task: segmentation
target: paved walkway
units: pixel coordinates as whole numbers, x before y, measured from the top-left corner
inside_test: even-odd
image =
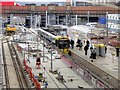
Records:
[[[42,62],[42,64],[46,69],[45,75],[47,82],[48,80],[49,86],[47,87],[51,88],[55,88],[53,87],[59,88],[57,87],[61,88],[65,88],[67,86],[69,88],[78,88],[78,86],[80,86],[86,88],[92,88],[94,87],[90,85],[85,82],[79,75],[75,74],[75,72],[66,66],[64,62],[59,59],[54,59],[53,57],[53,72],[54,70],[58,70],[62,73],[60,74],[63,75],[66,82],[65,81],[65,85],[64,85],[57,80],[56,78],[58,75],[50,73],[49,71],[51,66],[50,65],[51,61],[50,60],[50,54],[47,51],[49,50],[45,49],[45,53],[46,51],[45,56],[48,56],[49,58],[45,58],[46,62]],[[104,57],[97,56],[97,59],[94,60],[94,64],[95,64],[102,69],[105,70],[113,76],[117,78],[118,78],[118,59],[120,58],[116,57],[114,59],[114,63],[112,57],[111,52],[115,52],[115,49],[113,47],[107,46],[108,50],[106,56]],[[32,63],[27,63],[32,67],[33,71],[33,72],[36,76],[40,73],[38,72],[43,72],[44,74],[44,68],[43,70],[41,66],[41,69],[36,69],[35,62],[35,58],[31,57],[30,58],[30,62]],[[92,60],[88,57],[90,57],[90,50],[88,50],[88,56],[84,55],[84,50],[81,51],[79,50],[76,47],[72,50],[82,57],[88,58],[86,59],[88,60]],[[18,53],[20,57],[22,61],[23,59],[23,55],[20,55],[22,54],[18,52]],[[43,49],[41,43],[39,46],[41,47],[41,52]],[[72,82],[70,81],[71,77],[74,81]],[[43,60],[42,57],[41,60]]]
[[[51,63],[50,59],[48,60],[45,61],[47,62],[42,62],[42,65],[46,68],[45,75],[44,73],[44,69],[41,67],[40,71],[39,69],[36,69],[35,61],[36,60],[31,58],[30,61],[32,63],[27,64],[32,67],[33,71],[33,72],[37,77],[39,73],[42,72],[46,79],[45,79],[48,83],[49,84],[48,88],[67,88],[65,87],[70,88],[78,88],[78,86],[80,86],[86,88],[92,88],[92,86],[86,83],[79,75],[75,74],[75,72],[68,67],[59,59],[54,59],[53,62],[53,71],[58,70],[61,74],[61,76],[62,74],[65,81],[64,84],[60,83],[56,78],[58,77],[58,74],[54,74],[49,72],[50,68],[51,68],[50,63]],[[70,81],[70,79],[73,79],[73,81]],[[45,59],[47,59],[46,57]]]
[[[107,72],[111,75],[116,78],[118,78],[118,63],[119,57],[114,56],[114,60],[113,58],[111,54],[111,53],[115,52],[115,48],[110,46],[107,46],[107,54],[105,54],[105,57],[97,56],[97,58],[92,60],[94,60],[94,63],[92,64],[94,64],[103,70]],[[85,57],[87,61],[88,59],[89,61],[93,59],[90,58],[90,53],[91,53],[89,48],[88,52],[88,56],[87,54],[86,56],[83,48],[85,47],[83,45],[82,51],[77,49],[75,46],[74,49],[70,49],[73,51],[78,55],[81,57]]]
[[[3,65],[2,58],[2,47],[1,43],[2,35],[0,33],[0,90],[2,89],[3,79],[3,68],[2,63]]]
[[[76,88],[80,85],[82,87],[87,88],[91,88],[94,87],[90,85],[85,82],[79,75],[75,74],[75,72],[66,66],[64,62],[59,59],[54,59],[54,56],[53,58],[53,71],[55,70],[59,70],[64,77],[66,82],[68,82],[64,84],[67,85],[68,88]],[[111,52],[115,52],[115,49],[112,47],[109,46],[107,47],[108,51],[107,49],[107,54],[103,57],[97,56],[97,59],[94,59],[94,60],[93,64],[97,66],[103,70],[107,72],[111,75],[116,78],[118,78],[118,57],[115,56],[114,61],[114,63],[112,57]],[[42,64],[46,69],[45,75],[46,79],[48,82],[49,83],[50,83],[48,87],[51,88],[56,87],[57,89],[59,85],[59,88],[64,88],[66,87],[62,84],[56,79],[57,75],[55,74],[50,73],[49,71],[51,66],[50,65],[51,61],[50,60],[50,54],[47,49],[44,49],[45,50],[45,61],[47,62],[42,62]],[[30,57],[30,62],[32,63],[28,63],[32,68],[35,75],[38,76],[39,72],[43,72],[44,74],[44,70],[41,66],[41,70],[37,69],[36,70],[35,61],[36,58]],[[92,60],[88,57],[90,57],[90,50],[88,50],[88,55],[86,55],[84,54],[84,50],[79,50],[75,47],[74,49],[70,49],[72,50],[77,54],[81,56],[82,57],[87,58],[85,59],[89,61]],[[75,80],[74,83],[70,82],[70,78],[73,78]],[[43,51],[43,46],[40,44],[39,46],[42,52],[42,49]],[[19,52],[19,55],[22,59],[23,61],[23,57]],[[41,60],[43,60],[42,57]],[[57,85],[55,83],[56,81]],[[46,58],[47,57],[49,57],[49,58]],[[74,84],[76,85],[73,85]]]
[[[51,69],[51,54],[47,51],[49,50],[45,48],[44,51],[45,49],[45,57],[43,62],[43,58],[41,57],[42,64],[41,69],[37,69],[36,64],[36,57],[35,59],[31,53],[30,60],[30,64],[28,61],[27,63],[31,68],[32,66],[32,70],[35,76],[37,77],[40,74],[38,73],[43,73],[43,77],[45,77],[45,79],[48,83],[48,85],[49,83],[48,88],[78,88],[78,86],[85,88],[93,88],[93,86],[88,84],[88,83],[83,80],[80,75],[78,75],[69,67],[62,61],[64,60],[59,59],[55,59],[54,54],[52,58],[54,59],[52,61],[53,65],[53,71],[57,70],[59,71],[62,76],[63,74],[64,82],[65,83],[61,83],[59,80],[55,79],[58,77],[58,74],[54,74],[48,71]],[[20,55],[22,54],[18,52],[18,54],[23,61],[23,55]],[[41,44],[40,45],[41,52],[43,49],[43,48]],[[45,84],[41,83],[41,87],[44,87],[44,85]],[[27,54],[24,56],[27,57]],[[42,68],[45,67],[45,70]],[[73,81],[70,80],[73,79]]]

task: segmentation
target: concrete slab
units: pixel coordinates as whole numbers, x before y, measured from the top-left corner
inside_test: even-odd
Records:
[[[63,74],[64,82],[65,80],[64,84],[62,83],[57,79],[58,75],[59,74],[54,74],[48,71],[51,69],[51,53],[48,52],[48,49],[45,48],[44,51],[45,49],[45,55],[44,60],[43,62],[43,57],[39,58],[41,59],[42,67],[41,65],[40,69],[37,69],[36,63],[36,59],[37,58],[33,57],[32,53],[31,55],[29,59],[30,59],[30,64],[28,61],[27,63],[32,69],[33,72],[36,77],[37,75],[38,77],[39,73],[43,73],[43,75],[45,78],[45,79],[48,83],[48,88],[67,88],[65,87],[70,88],[78,88],[78,86],[80,86],[84,88],[93,88],[93,86],[84,81],[81,76],[77,74],[64,63],[63,60],[59,59],[55,59],[54,56],[52,57],[53,71],[58,70],[61,74],[62,76]],[[41,87],[44,87],[44,85],[45,84],[41,83]],[[23,57],[20,53],[18,53],[21,58]],[[42,68],[45,67],[45,70]],[[25,57],[27,57],[27,53],[26,55]],[[43,50],[42,47],[41,50]],[[73,81],[70,80],[73,79]]]
[[[55,70],[59,70],[61,74],[62,75],[63,75],[65,81],[65,85],[69,88],[78,88],[79,85],[85,88],[92,88],[92,86],[86,83],[79,75],[75,74],[75,72],[64,64],[61,60],[62,59],[55,59],[51,62],[53,62],[53,71]],[[45,57],[46,62],[42,62],[42,64],[46,69],[45,75],[46,77],[46,82],[47,80],[49,84],[48,88],[52,88],[56,87],[57,88],[56,84],[55,84],[56,82],[59,87],[60,88],[65,88],[65,86],[56,79],[58,75],[53,74],[49,72],[49,71],[51,67],[50,63],[51,63],[50,59],[48,59],[47,61]],[[36,76],[37,75],[41,72],[44,73],[44,71],[42,67],[41,67],[40,71],[39,69],[36,69],[36,65],[34,64],[36,64],[36,60],[32,58],[30,58],[30,63],[27,64],[31,67],[32,67],[33,72]],[[71,83],[70,79],[74,79],[73,80]],[[42,61],[42,58],[41,59]]]
[[[111,75],[116,78],[118,78],[118,57],[114,56],[114,60],[112,57],[111,52],[115,52],[114,48],[110,46],[108,46],[107,55],[106,53],[105,57],[97,56],[98,57],[96,59],[93,59],[94,61],[93,65],[94,64],[100,68],[107,72]],[[84,48],[83,46],[82,50],[83,49],[82,51],[77,49],[76,47],[73,49],[71,49],[72,51],[81,57],[88,61],[93,60],[90,58],[90,53],[91,53],[89,48],[88,52],[88,55],[83,54],[85,53],[83,47]]]

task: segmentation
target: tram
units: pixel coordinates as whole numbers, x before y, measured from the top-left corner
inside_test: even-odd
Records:
[[[43,39],[45,39],[50,42],[53,42],[51,43],[55,45],[66,54],[68,54],[69,53],[70,41],[68,37],[66,36],[68,35],[63,34],[63,31],[61,35],[60,32],[55,31],[57,30],[50,31],[49,28],[45,29],[41,29],[41,27],[38,31],[38,35],[39,33],[40,35]]]
[[[16,30],[17,30],[15,26],[7,25],[6,25],[4,34],[7,35],[14,35]]]

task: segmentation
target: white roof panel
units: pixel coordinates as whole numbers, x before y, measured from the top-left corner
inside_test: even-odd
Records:
[[[91,27],[83,25],[78,25],[70,27],[70,30],[75,30],[79,31],[83,33],[87,33],[91,31]]]

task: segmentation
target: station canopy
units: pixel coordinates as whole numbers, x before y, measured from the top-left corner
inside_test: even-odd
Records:
[[[70,30],[79,32],[80,33],[86,34],[91,33],[97,34],[96,35],[101,33],[106,32],[106,29],[104,28],[90,27],[91,26],[81,25],[78,25],[70,27]]]
[[[86,34],[91,31],[91,27],[83,25],[74,25],[76,26],[71,26],[69,30],[79,31],[81,33],[86,33]]]

